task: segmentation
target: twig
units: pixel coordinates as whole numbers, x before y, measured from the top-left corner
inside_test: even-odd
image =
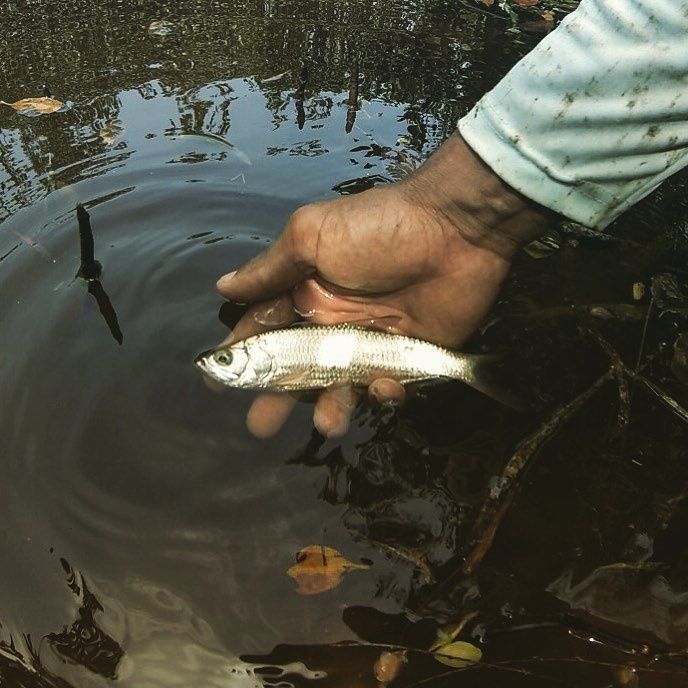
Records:
[[[613,366],[589,387],[576,397],[558,410],[532,434],[520,443],[505,467],[497,485],[491,492],[484,504],[473,529],[475,546],[461,568],[461,572],[466,575],[472,573],[482,560],[491,546],[500,523],[515,497],[517,481],[524,468],[531,458],[581,406],[616,374]]]
[[[651,313],[654,302],[654,294],[652,294],[648,307],[643,327],[638,355],[635,368],[634,373],[637,374],[640,368],[640,364],[642,359],[642,355],[644,348],[645,341]]]
[[[634,373],[632,376],[635,380],[643,384],[651,391],[671,410],[680,418],[684,421],[688,423],[688,411],[675,400],[655,384],[640,373]]]

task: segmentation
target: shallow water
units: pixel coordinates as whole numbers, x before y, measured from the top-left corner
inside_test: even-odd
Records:
[[[541,35],[508,32],[509,21],[454,2],[293,1],[260,3],[14,2],[0,8],[1,99],[40,95],[43,82],[71,109],[35,119],[0,109],[0,523],[0,684],[10,686],[256,686],[267,685],[376,686],[372,668],[384,644],[414,648],[396,685],[455,685],[458,674],[426,654],[438,628],[474,612],[460,638],[481,647],[484,661],[459,675],[466,686],[626,685],[618,667],[637,666],[641,686],[684,686],[688,675],[688,564],[684,535],[688,520],[688,424],[642,384],[630,382],[630,422],[619,424],[617,384],[608,381],[536,454],[484,560],[471,574],[456,574],[469,552],[479,509],[516,445],[607,370],[610,362],[592,332],[600,332],[634,369],[644,331],[640,370],[685,409],[688,391],[672,367],[674,341],[688,326],[686,175],[674,178],[612,228],[613,242],[561,232],[558,249],[543,259],[521,255],[488,324],[469,345],[510,351],[512,385],[532,403],[521,416],[458,384],[429,387],[399,411],[361,407],[345,439],[324,441],[312,429],[310,405],[301,403],[276,439],[252,439],[243,424],[251,393],[210,391],[192,366],[193,355],[221,340],[239,313],[215,294],[213,281],[269,244],[298,204],[397,180],[418,165],[448,134],[460,117]],[[324,544],[372,567],[351,573],[331,592],[303,598],[286,574],[299,548]],[[88,209],[101,274],[97,282],[81,278],[76,203]],[[154,20],[168,21],[164,37],[147,30]],[[352,72],[359,74],[358,100],[352,108]],[[641,281],[649,290],[634,302],[632,284]]]

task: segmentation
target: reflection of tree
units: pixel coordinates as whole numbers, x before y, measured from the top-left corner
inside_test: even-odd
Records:
[[[526,47],[516,49],[504,36],[504,22],[441,0],[419,0],[409,3],[371,3],[366,0],[314,3],[305,0],[267,3],[245,0],[210,9],[191,0],[157,2],[155,17],[148,6],[132,0],[101,6],[77,0],[57,0],[49,3],[11,4],[0,7],[0,53],[4,55],[0,94],[10,100],[37,93],[45,80],[58,98],[77,101],[73,110],[56,118],[24,119],[3,131],[0,150],[0,220],[54,188],[51,172],[91,158],[105,149],[96,132],[119,115],[118,91],[137,88],[145,99],[164,93],[177,95],[185,131],[211,131],[223,136],[228,133],[230,97],[218,103],[217,94],[197,94],[200,85],[226,83],[230,78],[252,76],[251,87],[262,91],[276,127],[296,119],[299,125],[331,116],[350,90],[352,64],[360,74],[357,97],[362,101],[380,99],[397,104],[409,104],[409,146],[420,152],[424,143],[433,146],[443,138],[484,87],[494,82]],[[163,39],[147,35],[149,21],[162,17],[172,22],[173,31]],[[303,88],[299,71],[304,63],[310,64],[307,93]],[[288,71],[283,81],[260,84],[261,80]],[[151,64],[160,66],[153,81]],[[286,106],[293,98],[297,112]],[[9,121],[17,115],[0,112]]]
[[[96,613],[103,612],[103,606],[89,589],[83,576],[72,568],[66,560],[61,559],[62,566],[67,576],[67,586],[80,603],[76,618],[72,624],[59,632],[48,634],[45,638],[57,653],[68,660],[106,678],[112,679],[116,678],[117,668],[125,652],[118,642],[104,632],[99,626],[95,618]],[[12,639],[0,641],[0,686],[24,686],[28,688],[70,688],[70,684],[47,670],[28,636],[23,636],[24,652],[20,650]]]

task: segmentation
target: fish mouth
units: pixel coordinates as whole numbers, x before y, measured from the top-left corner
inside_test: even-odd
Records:
[[[194,358],[194,365],[206,373],[208,370],[208,358],[216,349],[209,349],[200,353]]]

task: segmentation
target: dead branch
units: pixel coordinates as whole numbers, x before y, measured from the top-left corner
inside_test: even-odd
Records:
[[[490,548],[499,525],[516,495],[518,478],[532,457],[584,403],[616,374],[613,366],[589,387],[571,401],[561,407],[533,433],[519,444],[504,469],[497,485],[491,492],[484,504],[474,526],[473,549],[467,557],[461,569],[462,573],[467,575],[474,571]]]

